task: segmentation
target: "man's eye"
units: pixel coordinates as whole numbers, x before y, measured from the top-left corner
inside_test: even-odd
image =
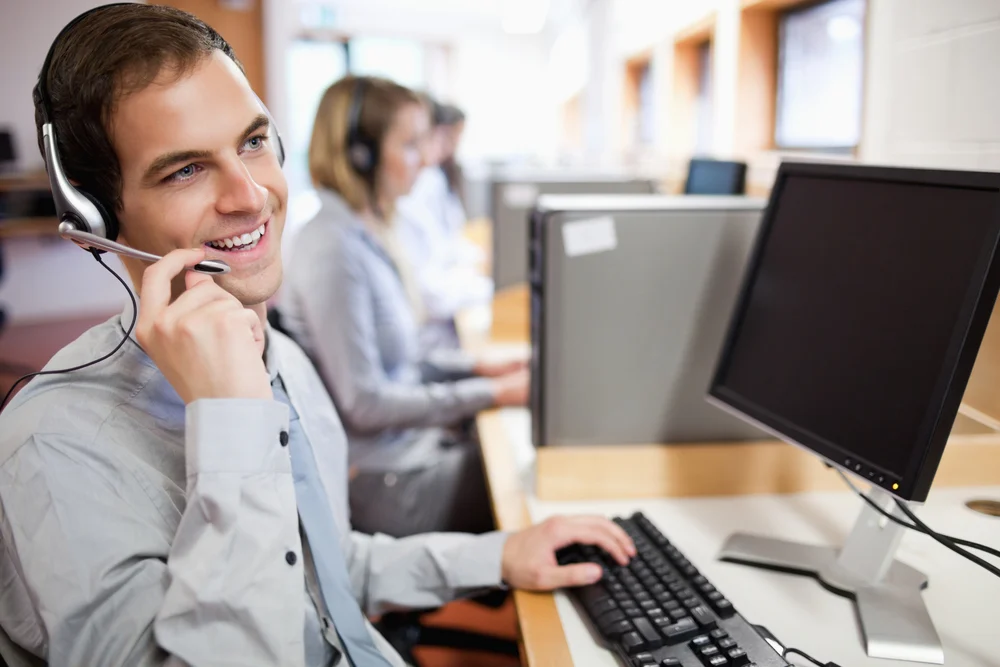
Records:
[[[171,182],[184,181],[193,178],[198,172],[198,166],[195,164],[189,164],[174,172],[167,177],[166,177],[165,181]]]
[[[246,149],[253,151],[260,150],[264,146],[266,138],[264,135],[258,135],[248,139],[244,145]]]

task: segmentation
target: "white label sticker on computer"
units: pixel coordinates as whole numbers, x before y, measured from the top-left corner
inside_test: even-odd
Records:
[[[503,193],[504,201],[505,205],[512,208],[529,208],[533,206],[539,194],[538,187],[531,183],[513,183],[506,186]]]
[[[613,218],[609,216],[604,217],[570,222],[565,223],[562,227],[562,232],[565,252],[568,257],[575,257],[614,250],[617,245],[617,239],[615,225]]]

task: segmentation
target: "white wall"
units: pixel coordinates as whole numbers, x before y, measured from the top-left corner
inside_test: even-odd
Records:
[[[13,128],[18,156],[18,167],[23,170],[43,168],[43,162],[37,147],[31,94],[49,45],[63,26],[80,13],[99,5],[106,4],[105,0],[45,0],[43,4],[35,0],[1,0],[0,5],[0,105],[0,127],[9,126]]]
[[[948,168],[1000,170],[1000,0],[869,0],[869,47],[861,156],[866,162]]]
[[[2,249],[4,256],[4,275],[0,285],[0,300],[11,321],[20,322],[108,313],[119,311],[127,299],[121,285],[94,261],[91,256],[70,243],[57,238],[37,239],[23,238],[4,241]],[[19,160],[18,167],[23,170],[42,169],[43,162],[37,148],[31,93],[49,45],[64,25],[77,15],[93,7],[106,3],[102,0],[46,0],[43,7],[37,0],[0,0],[0,125],[13,127]],[[107,263],[124,275],[117,258],[105,255]]]

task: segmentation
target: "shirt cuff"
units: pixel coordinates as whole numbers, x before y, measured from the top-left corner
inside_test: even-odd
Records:
[[[453,559],[449,564],[450,571],[449,576],[451,585],[457,590],[472,590],[488,588],[497,588],[502,586],[502,558],[505,545],[510,534],[506,532],[496,531],[472,537],[463,547],[460,557]]]
[[[455,386],[462,402],[470,408],[470,412],[477,412],[494,407],[496,400],[494,379],[477,377],[458,381]]]
[[[186,405],[186,467],[188,477],[208,473],[226,473],[247,474],[266,472],[291,472],[291,465],[286,444],[289,425],[289,411],[287,405],[271,399],[200,399]]]

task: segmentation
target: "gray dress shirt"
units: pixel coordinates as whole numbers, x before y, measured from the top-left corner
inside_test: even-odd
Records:
[[[335,192],[320,190],[321,211],[298,233],[286,273],[281,302],[284,326],[312,358],[331,393],[347,429],[350,442],[350,464],[362,471],[407,470],[432,464],[428,459],[434,438],[428,436],[427,428],[452,425],[494,404],[492,381],[471,377],[472,360],[453,350],[443,350],[432,356],[422,354],[418,327],[394,263],[363,221]]]
[[[279,445],[279,434],[288,428],[288,407],[274,400],[227,399],[199,400],[186,406],[133,338],[109,361],[76,373],[35,378],[0,415],[0,654],[13,667],[45,660],[51,665],[289,665],[330,665],[339,654],[336,633],[324,611],[300,533],[288,448]],[[505,536],[497,532],[481,536],[435,534],[402,539],[357,534],[348,528],[346,440],[337,415],[319,377],[301,350],[282,335],[270,331],[266,364],[273,378],[279,373],[311,443],[337,527],[356,602],[370,615],[394,608],[428,608],[500,583],[500,559]],[[120,342],[132,310],[92,329],[57,354],[46,368],[64,368],[96,359]],[[404,663],[369,625],[377,645],[394,666]]]

